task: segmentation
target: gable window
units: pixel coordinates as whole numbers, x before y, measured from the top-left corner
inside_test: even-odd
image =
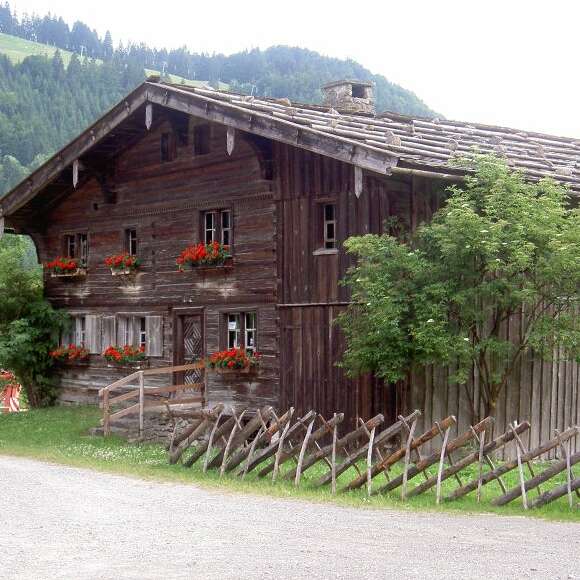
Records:
[[[337,247],[336,230],[336,204],[327,203],[323,205],[323,247],[326,249],[332,249]]]
[[[228,208],[227,210],[218,210],[205,212],[203,215],[203,237],[204,243],[208,244],[216,241],[224,245],[231,246],[233,241],[233,231],[232,212]]]
[[[65,257],[78,260],[81,267],[86,267],[88,263],[89,253],[89,241],[87,233],[79,233],[75,234],[65,234],[63,242]]]
[[[245,350],[249,353],[255,353],[257,348],[257,316],[256,312],[238,312],[234,313],[229,313],[225,315],[227,327],[227,348],[240,348]]]
[[[160,150],[161,162],[167,162],[172,161],[175,157],[174,143],[172,137],[171,133],[167,132],[161,133]]]
[[[138,246],[137,229],[126,229],[125,232],[125,250],[129,255],[133,256],[137,255]]]
[[[202,124],[193,126],[193,154],[196,156],[205,155],[210,153],[210,139],[211,133],[209,124]]]

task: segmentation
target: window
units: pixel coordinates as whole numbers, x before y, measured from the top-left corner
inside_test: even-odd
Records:
[[[120,314],[115,317],[108,317],[106,322],[103,326],[103,334],[102,345],[114,344],[121,347],[127,345],[142,348],[148,356],[163,356],[163,317],[158,315],[126,314]]]
[[[147,346],[147,326],[145,317],[139,317],[138,320],[139,333],[138,340],[138,347],[145,349]]]
[[[61,346],[67,346],[71,344],[78,346],[86,346],[87,342],[86,329],[86,317],[83,315],[71,315],[71,325],[67,331],[62,333],[60,339]]]
[[[73,233],[72,235],[68,234],[69,235],[65,235],[64,245],[65,249],[65,254],[67,258],[76,258],[76,237]]]
[[[336,236],[336,204],[323,204],[323,247],[326,249],[331,249],[336,248],[337,243]]]
[[[64,237],[64,256],[68,258],[75,259],[79,261],[81,267],[85,267],[88,265],[89,253],[89,239],[87,233],[78,233],[76,234],[66,234]]]
[[[229,210],[219,210],[205,212],[203,216],[203,237],[204,243],[208,244],[217,241],[224,245],[231,246],[233,241],[233,229],[232,212]]]
[[[162,133],[161,138],[160,144],[160,148],[161,162],[168,162],[173,160],[175,156],[174,151],[172,137],[170,133]]]
[[[252,354],[256,352],[257,346],[257,312],[239,312],[237,313],[229,313],[226,315],[227,331],[227,348],[241,348]]]
[[[88,236],[85,232],[80,234],[78,234],[78,238],[79,256],[81,266],[87,267],[86,266],[88,263]]]
[[[231,245],[231,210],[225,210],[221,212],[221,243],[224,245]]]
[[[206,212],[204,219],[204,240],[206,244],[211,243],[216,240],[217,236],[216,219],[216,212]]]
[[[136,256],[138,248],[137,239],[137,229],[126,229],[125,232],[125,251],[132,256]]]
[[[210,154],[210,128],[209,124],[202,124],[200,125],[195,125],[193,128],[193,152],[195,156]]]

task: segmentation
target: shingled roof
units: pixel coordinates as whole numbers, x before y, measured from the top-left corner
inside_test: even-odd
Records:
[[[267,99],[197,87],[166,84],[149,80],[143,83],[95,123],[0,199],[0,222],[6,216],[13,225],[26,222],[26,215],[41,212],[44,200],[49,199],[53,204],[71,188],[74,162],[79,161],[95,175],[104,170],[110,158],[117,154],[123,144],[134,140],[144,133],[145,117],[137,114],[152,105],[199,117],[244,131],[313,151],[377,173],[419,175],[459,181],[466,172],[456,164],[457,156],[474,152],[493,153],[506,159],[511,166],[524,171],[530,179],[551,177],[567,185],[574,194],[580,193],[580,140],[481,124],[434,119],[413,118],[393,113],[385,113],[375,116],[364,114],[347,114],[322,106],[293,103],[286,99]]]
[[[332,135],[349,139],[383,150],[408,166],[446,172],[458,168],[454,161],[458,155],[473,153],[493,153],[505,159],[510,166],[522,170],[531,178],[551,177],[568,185],[573,190],[580,192],[580,139],[561,137],[534,132],[528,132],[504,127],[440,119],[414,118],[386,111],[373,118],[365,115],[341,114],[334,110],[318,106],[293,103],[285,100],[266,99],[204,89],[186,89],[191,92],[207,98],[216,99],[250,110],[259,111],[280,119]]]

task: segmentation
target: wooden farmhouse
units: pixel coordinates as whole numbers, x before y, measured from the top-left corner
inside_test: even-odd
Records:
[[[459,431],[471,422],[474,414],[464,387],[448,383],[446,369],[424,369],[407,384],[385,385],[370,377],[350,381],[338,366],[344,344],[333,319],[349,302],[348,290],[338,283],[350,265],[341,243],[350,236],[382,232],[386,219],[395,216],[413,230],[440,206],[446,186],[463,178],[449,162],[455,154],[470,151],[496,152],[533,179],[550,176],[568,185],[574,193],[580,192],[580,140],[440,119],[414,119],[394,113],[375,113],[372,84],[344,80],[324,86],[325,105],[315,106],[166,84],[152,78],[143,84],[0,200],[1,219],[6,230],[31,235],[44,265],[59,256],[78,259],[81,269],[72,276],[53,276],[45,271],[45,294],[54,306],[69,311],[75,326],[63,343],[84,344],[91,354],[88,362],[68,365],[59,371],[62,402],[96,402],[97,390],[130,372],[110,367],[101,354],[110,344],[143,346],[151,367],[181,364],[233,346],[262,353],[256,376],[231,379],[210,376],[203,396],[205,403],[258,407],[269,403],[278,408],[314,409],[327,416],[338,410],[345,413],[344,427],[352,428],[358,417],[368,418],[381,411],[388,422],[407,408],[423,409],[425,426],[451,412],[459,418]],[[555,429],[580,422],[579,372],[576,365],[529,359],[525,360],[498,407],[497,425],[501,431],[510,420],[532,420],[532,446]],[[232,257],[218,267],[193,268],[180,273],[175,261],[184,248],[202,241],[227,244]],[[141,267],[132,275],[113,275],[104,258],[124,252],[137,256]]]

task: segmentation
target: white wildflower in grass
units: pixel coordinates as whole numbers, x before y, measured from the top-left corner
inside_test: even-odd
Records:
[[[428,319],[427,322],[428,323],[434,323],[434,319],[430,318],[432,319]]]
[[[469,342],[469,338],[467,337],[466,336],[463,340],[467,342]]]

